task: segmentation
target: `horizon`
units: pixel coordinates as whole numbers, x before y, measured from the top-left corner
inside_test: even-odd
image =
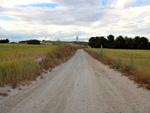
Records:
[[[49,40],[58,41],[56,40],[65,41],[75,41],[77,35],[81,41],[88,41],[89,38],[93,36],[102,36],[107,37],[110,33],[116,37],[120,35],[129,37],[142,36],[147,37],[150,41],[150,36],[149,32],[150,26],[150,16],[149,12],[150,8],[150,1],[148,0],[100,0],[71,0],[73,1],[67,0],[29,0],[31,1],[25,0],[20,1],[18,0],[2,0],[0,6],[0,38],[7,38],[12,42],[16,42],[24,40],[34,39],[41,40]]]

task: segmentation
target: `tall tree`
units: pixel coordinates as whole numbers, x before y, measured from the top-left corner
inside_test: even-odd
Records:
[[[132,38],[128,38],[126,35],[125,40],[125,48],[128,49],[133,49],[133,45],[134,43]]]
[[[125,47],[125,38],[124,40],[123,36],[120,36],[116,38],[116,48],[120,49],[124,49]]]
[[[140,36],[137,36],[133,39],[134,43],[134,49],[139,49],[140,41]]]
[[[115,48],[115,43],[114,36],[113,35],[109,35],[108,37],[107,35],[108,43],[108,47],[111,48]]]
[[[89,47],[90,45],[93,49],[95,46],[96,41],[94,37],[91,37],[89,40]]]
[[[140,41],[139,49],[148,49],[148,45],[149,41],[146,37],[142,37],[141,36]]]

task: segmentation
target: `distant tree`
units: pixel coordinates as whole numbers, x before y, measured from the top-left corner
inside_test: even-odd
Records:
[[[148,48],[150,51],[150,41],[148,44]]]
[[[102,47],[106,47],[104,48],[108,47],[107,44],[108,42],[106,38],[102,36],[98,37],[98,36],[94,37],[91,37],[89,40],[89,45],[93,48],[100,48],[102,44],[104,46]]]
[[[133,40],[134,44],[134,49],[139,49],[140,41],[140,36],[136,36]]]
[[[7,39],[0,39],[0,43],[9,43],[9,40]]]
[[[120,49],[124,49],[125,47],[125,38],[124,40],[123,36],[120,36],[116,38],[116,48]]]
[[[16,44],[18,42],[11,42],[11,44]]]
[[[19,43],[26,44],[28,43],[28,40],[24,41],[19,41]]]
[[[110,48],[125,49],[150,49],[150,44],[149,40],[145,37],[136,36],[134,39],[130,38],[126,36],[127,37],[119,36],[115,39],[117,40],[115,40],[113,35],[109,35],[108,37],[107,35],[107,40],[105,37],[101,36],[91,37],[89,40],[89,46],[91,46],[93,48],[100,48],[102,44],[104,48]]]
[[[89,47],[90,45],[93,49],[94,48],[96,43],[96,39],[93,37],[92,36],[89,40]]]
[[[132,38],[125,37],[125,49],[133,49],[133,47],[134,43]]]
[[[108,46],[107,44],[108,48],[115,48],[115,43],[114,36],[113,35],[109,35],[108,37],[107,35],[108,42]]]
[[[100,37],[100,42],[99,46],[100,48],[102,44],[104,48],[108,48],[108,40],[103,36]]]
[[[37,40],[33,39],[35,40],[29,40],[28,39],[27,44],[34,44],[39,45],[41,43],[39,42],[41,41]]]
[[[98,37],[95,37],[95,43],[96,41],[95,46],[95,48],[100,48],[100,47],[102,43],[100,40],[100,37],[96,36]]]
[[[149,41],[146,37],[141,37],[140,40],[139,49],[148,49],[148,48],[149,43],[148,45]]]

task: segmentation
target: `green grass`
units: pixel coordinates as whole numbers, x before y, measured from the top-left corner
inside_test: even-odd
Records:
[[[16,84],[19,82],[23,81],[34,80],[36,76],[40,74],[41,72],[41,67],[37,61],[35,59],[39,58],[40,57],[44,56],[50,52],[54,51],[57,47],[57,46],[50,45],[52,46],[46,45],[34,45],[16,44],[0,44],[0,86],[2,86],[6,84]]]

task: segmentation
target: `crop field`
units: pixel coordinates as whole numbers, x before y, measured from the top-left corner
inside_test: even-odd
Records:
[[[35,45],[17,44],[0,44],[0,86],[1,86],[8,83],[12,83],[14,84],[18,82],[18,81],[29,80],[34,79],[36,75],[40,73],[41,70],[39,64],[34,60],[45,55],[49,52],[50,52],[54,51],[57,47],[58,46],[50,45],[52,46],[46,45]]]
[[[142,74],[137,76],[139,77],[137,78],[142,79],[143,79],[143,83],[145,81],[150,82],[150,50],[135,50],[119,49],[103,49],[103,53],[107,59],[108,58],[109,58],[115,61],[116,62],[118,58],[118,55],[120,55],[122,64],[124,64],[128,66],[129,64],[130,66],[131,58],[132,53],[133,55],[133,61],[134,67],[136,71],[137,72]],[[100,49],[91,48],[86,50],[90,50],[96,52],[100,52]]]

